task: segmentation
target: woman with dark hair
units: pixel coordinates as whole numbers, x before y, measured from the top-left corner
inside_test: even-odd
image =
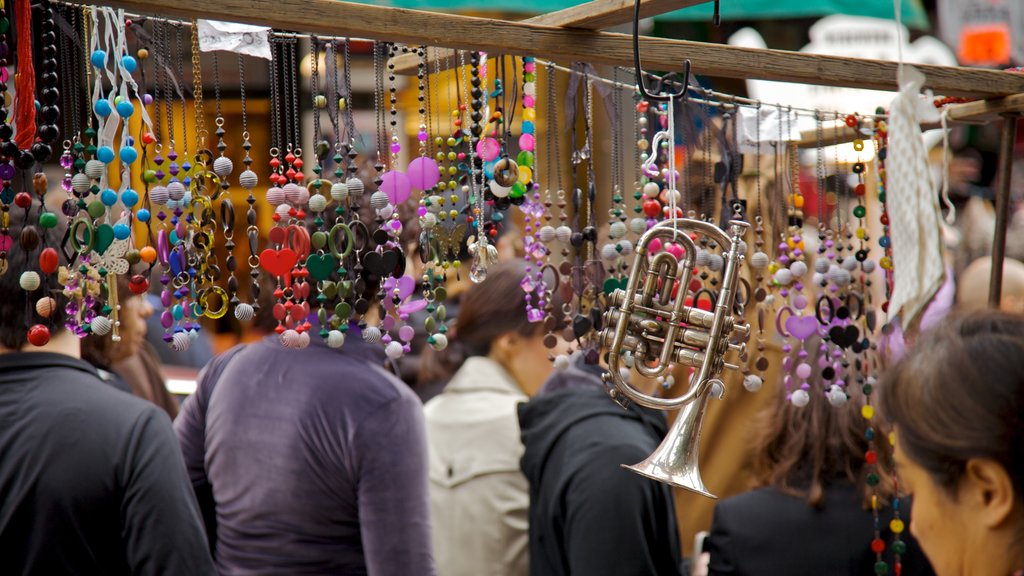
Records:
[[[867,422],[861,414],[865,396],[851,387],[851,397],[841,406],[832,405],[819,384],[812,389],[811,400],[804,408],[792,404],[780,386],[772,405],[763,413],[752,443],[754,477],[758,488],[722,501],[716,506],[712,528],[705,547],[710,554],[709,575],[800,575],[859,576],[888,573],[888,568],[894,565],[892,546],[887,545],[882,560],[887,566],[881,566],[871,543],[875,538],[872,499],[877,498],[879,510],[878,528],[882,542],[891,542],[892,499],[896,491],[891,470],[891,447],[875,423],[875,442],[866,440]],[[902,572],[905,576],[933,574],[914,539],[904,532],[901,536],[903,543]],[[878,463],[871,471],[865,468],[865,455],[871,450]],[[909,501],[899,501],[902,520],[910,519]],[[865,481],[870,472],[878,482],[871,486]]]
[[[1024,576],[1024,319],[1017,315],[989,312],[954,319],[922,337],[908,354],[888,372],[881,388],[881,408],[895,428],[896,442],[895,458],[903,483],[914,495],[917,512],[909,527],[941,576]]]
[[[425,405],[429,455],[430,484],[435,557],[438,573],[447,576],[509,575],[524,576],[530,573],[527,552],[528,483],[519,468],[523,450],[515,406],[533,396],[553,370],[549,357],[554,351],[544,346],[544,325],[527,320],[525,293],[519,284],[528,271],[523,261],[509,261],[491,268],[484,282],[472,285],[462,298],[454,338],[463,348],[467,358],[442,392]]]

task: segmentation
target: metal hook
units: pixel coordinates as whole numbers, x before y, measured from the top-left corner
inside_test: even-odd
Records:
[[[691,63],[689,59],[684,61],[684,68],[682,88],[677,91],[661,94],[666,86],[675,85],[678,81],[679,75],[674,72],[668,74],[659,79],[654,90],[660,94],[653,94],[648,91],[643,78],[644,74],[641,64],[639,45],[640,0],[634,0],[634,14],[632,31],[634,63],[637,89],[645,99],[653,101],[672,101],[679,99],[685,102],[689,86]]]

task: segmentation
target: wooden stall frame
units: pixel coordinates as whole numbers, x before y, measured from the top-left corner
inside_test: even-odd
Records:
[[[596,31],[602,27],[631,20],[629,0],[598,0],[520,22],[328,0],[217,0],[105,0],[99,4],[145,14],[232,21],[306,33],[374,39],[458,49],[472,49],[508,55],[541,56],[552,59],[621,66],[633,65],[632,37],[628,35]],[[694,72],[737,79],[758,79],[853,88],[897,90],[897,62],[740,47],[673,39],[642,37],[639,42],[648,68],[662,70],[681,70],[688,59]],[[942,95],[975,97],[983,100],[950,106],[946,118],[956,121],[989,120],[999,115],[1004,121],[1000,148],[999,185],[996,196],[996,224],[989,306],[999,306],[1017,117],[1024,111],[1024,74],[1015,72],[914,64],[926,77],[925,88]],[[702,3],[698,0],[645,0],[641,14],[651,16],[666,10]],[[76,4],[89,5],[96,3],[73,0]]]

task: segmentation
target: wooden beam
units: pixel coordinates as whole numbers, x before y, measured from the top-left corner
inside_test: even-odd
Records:
[[[385,7],[332,0],[217,0],[104,0],[104,4],[140,13],[174,17],[225,20],[324,35],[342,35],[421,45],[480,50],[497,54],[530,55],[566,61],[585,61],[595,64],[632,66],[632,48],[630,35],[568,29],[517,22]],[[645,37],[641,41],[645,65],[652,70],[682,70],[684,60],[691,60],[694,73],[741,79],[760,79],[855,88],[895,90],[897,65],[893,62],[750,48],[670,39]],[[926,65],[915,66],[926,76],[925,86],[944,96],[996,97],[1024,93],[1024,75],[1002,71]]]
[[[951,121],[972,122],[980,122],[996,120],[1004,113],[1024,113],[1024,94],[1015,94],[1006,97],[949,105],[948,117]]]
[[[634,8],[634,0],[594,0],[557,11],[537,16],[523,21],[533,24],[590,30],[599,30],[631,22],[633,18]],[[712,0],[641,0],[640,14],[643,19],[679,9],[706,3]]]
[[[819,142],[817,129],[813,129],[801,132],[801,136],[796,145],[800,148],[817,148],[819,145],[826,146],[849,143],[859,138],[865,140],[870,140],[871,136],[862,134],[856,130],[848,126],[842,121],[822,122],[821,139]]]
[[[565,9],[532,17],[521,21],[529,24],[589,30],[599,30],[631,22],[633,18],[634,4],[633,0],[592,0]],[[645,18],[684,8],[709,2],[711,0],[640,0],[640,15]],[[397,74],[407,75],[416,73],[420,58],[413,54],[402,54],[392,59]],[[436,58],[431,57],[429,67],[433,69],[442,63],[441,69],[447,69],[447,59],[442,59],[435,64]]]

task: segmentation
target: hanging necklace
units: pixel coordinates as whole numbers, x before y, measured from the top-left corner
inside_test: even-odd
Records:
[[[755,251],[748,261],[753,271],[755,285],[753,295],[757,309],[757,341],[756,345],[757,357],[752,363],[748,361],[745,368],[744,388],[753,393],[761,389],[765,378],[765,373],[769,366],[769,359],[763,354],[766,348],[764,330],[765,318],[769,311],[767,303],[767,292],[762,285],[765,279],[764,272],[771,260],[764,250],[764,201],[762,195],[761,171],[762,165],[761,142],[761,105],[759,101],[756,105],[755,140],[757,147],[755,153],[755,180],[757,204],[757,210],[755,218]],[[759,373],[757,375],[750,371],[751,364]]]
[[[259,274],[259,230],[257,226],[257,212],[255,207],[256,201],[253,190],[259,183],[258,175],[251,169],[253,162],[250,153],[251,147],[250,134],[247,127],[247,105],[245,83],[245,61],[242,55],[238,53],[240,103],[244,157],[242,161],[244,168],[238,179],[239,185],[246,190],[246,203],[248,207],[246,213],[246,238],[248,243],[249,255],[246,262],[249,269],[250,282],[249,297],[249,302],[240,302],[235,304],[234,309],[235,318],[241,322],[247,322],[252,320],[259,308],[258,304],[260,291]]]

